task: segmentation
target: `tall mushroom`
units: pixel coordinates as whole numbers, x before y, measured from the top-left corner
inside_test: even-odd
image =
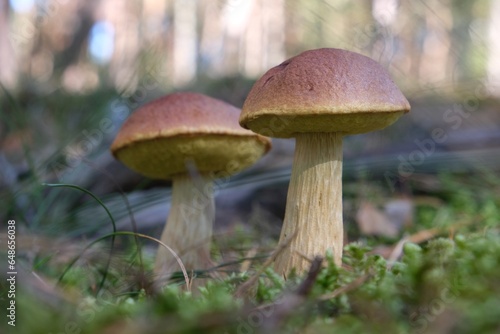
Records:
[[[214,215],[213,181],[219,177],[226,177],[251,165],[270,149],[270,140],[240,127],[238,123],[239,109],[227,103],[201,94],[185,92],[171,94],[148,103],[132,114],[123,125],[111,146],[111,151],[116,158],[135,171],[153,179],[172,179],[172,195],[171,206],[167,222],[160,240],[173,249],[180,257],[187,270],[206,269],[210,266],[210,245]],[[158,275],[166,275],[179,268],[172,254],[162,247],[158,248],[154,271]],[[190,173],[190,165],[196,172]],[[200,176],[193,178],[193,174]]]
[[[410,110],[410,105],[383,67],[368,57],[353,52],[337,49],[325,48],[304,52],[267,71],[253,86],[243,106],[239,123],[244,127],[266,136],[284,138],[296,138],[296,144],[291,177],[287,198],[285,217],[280,238],[280,245],[290,238],[289,244],[276,259],[275,269],[286,276],[294,267],[300,273],[308,268],[307,258],[324,254],[329,248],[333,251],[335,263],[341,265],[343,239],[342,198],[342,139],[344,135],[358,134],[381,129],[393,123],[402,115]]]

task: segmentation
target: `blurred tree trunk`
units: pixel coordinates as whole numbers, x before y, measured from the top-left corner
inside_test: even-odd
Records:
[[[471,24],[475,18],[474,17],[474,7],[477,3],[474,1],[460,0],[452,0],[450,6],[451,12],[453,16],[453,24],[450,35],[452,48],[450,48],[450,58],[455,66],[454,67],[454,72],[451,79],[456,86],[459,86],[464,80],[470,80],[475,76],[474,71],[474,66],[471,66],[474,55],[477,51],[473,47],[471,36],[472,31],[470,30]]]
[[[195,78],[197,71],[197,47],[198,43],[197,38],[197,0],[174,0],[174,45],[173,56],[174,60],[173,73],[173,82],[175,86],[182,86],[188,83]]]
[[[8,23],[9,11],[9,5],[8,0],[0,0],[0,83],[8,88],[13,88],[17,81],[17,66],[13,49],[9,39],[9,27]]]
[[[83,50],[86,49],[86,44],[91,29],[94,23],[93,12],[93,8],[99,5],[99,0],[92,0],[94,1],[82,2],[82,6],[79,10],[78,15],[80,19],[77,31],[73,34],[71,42],[68,47],[56,56],[55,63],[55,68],[63,70],[69,66],[78,62]],[[39,37],[43,39],[43,36]]]
[[[107,0],[101,3],[101,9],[96,11],[102,13],[98,19],[111,23],[115,29],[114,38],[114,53],[109,66],[109,76],[114,85],[123,96],[131,96],[136,90],[140,80],[141,70],[144,71],[151,66],[148,62],[153,62],[155,59],[147,59],[142,64],[139,55],[142,47],[146,48],[147,43],[146,39],[142,40],[140,35],[141,31],[140,27],[141,13],[143,9],[140,2],[129,1],[125,0]],[[148,36],[154,38],[153,33]]]
[[[222,46],[224,38],[223,21],[223,11],[224,7],[217,3],[211,0],[205,0],[202,5],[203,9],[202,27],[200,39],[200,52],[201,70],[209,75],[219,75],[224,70]],[[214,20],[213,17],[219,17],[219,20]]]
[[[264,3],[260,0],[255,0],[253,3],[252,13],[245,30],[245,33],[243,38],[244,52],[241,56],[243,57],[243,70],[246,75],[252,77],[258,77],[262,72],[262,58],[266,48],[263,48],[263,42],[264,28],[262,23],[262,19],[264,10]]]
[[[265,34],[262,46],[264,50],[268,50],[262,55],[264,56],[263,63],[264,66],[263,71],[280,63],[285,60],[284,39],[285,19],[284,15],[285,11],[285,0],[264,1],[265,6],[265,10],[263,14],[263,23]]]
[[[489,23],[488,40],[489,54],[488,52],[487,79],[487,87],[490,93],[496,96],[500,97],[500,0],[493,0],[491,3]]]

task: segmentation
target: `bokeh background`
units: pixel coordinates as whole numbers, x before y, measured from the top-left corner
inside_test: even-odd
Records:
[[[412,105],[412,111],[386,130],[346,138],[344,149],[344,212],[348,240],[371,234],[392,237],[399,235],[414,222],[414,206],[420,202],[439,207],[440,201],[430,195],[444,190],[443,175],[458,175],[463,183],[480,194],[486,180],[497,185],[500,162],[500,0],[427,0],[409,1],[387,0],[132,0],[0,0],[0,216],[2,223],[15,216],[27,247],[56,247],[53,242],[41,243],[40,237],[56,238],[99,235],[110,231],[109,217],[95,200],[80,191],[48,188],[43,183],[64,183],[77,185],[95,194],[108,206],[120,229],[132,229],[134,221],[139,231],[159,236],[168,212],[169,183],[145,179],[113,160],[108,148],[123,121],[139,106],[164,94],[176,91],[196,91],[220,98],[240,107],[252,85],[266,70],[305,50],[323,47],[343,48],[372,57],[387,69]],[[258,234],[257,243],[276,243],[283,215],[294,144],[293,140],[274,140],[274,149],[255,166],[220,185],[217,198],[217,232],[222,241],[236,229]]]

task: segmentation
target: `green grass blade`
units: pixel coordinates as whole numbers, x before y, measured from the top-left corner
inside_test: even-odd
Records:
[[[113,233],[117,233],[116,228],[116,223],[112,215],[109,210],[106,206],[98,197],[88,190],[83,188],[76,185],[68,184],[43,184],[43,185],[56,188],[61,187],[76,189],[85,193],[91,196],[95,200],[103,207],[110,219],[113,227]],[[110,264],[113,252],[115,239],[114,234],[113,234],[111,238],[111,247],[108,259],[103,276],[100,283],[98,288],[96,294],[98,294],[102,288],[105,282]],[[79,257],[75,261],[76,261]]]
[[[83,254],[83,253],[97,243],[108,238],[112,238],[114,240],[115,236],[121,235],[125,235],[143,238],[151,240],[157,243],[168,250],[173,255],[180,267],[185,280],[187,286],[189,287],[190,280],[185,267],[182,262],[182,261],[175,251],[167,245],[161,241],[153,237],[146,235],[134,232],[124,231],[117,231],[100,237],[93,241],[84,248],[69,264],[65,269],[61,275],[58,280],[59,285],[62,281],[62,280],[66,274],[71,268],[79,259]]]

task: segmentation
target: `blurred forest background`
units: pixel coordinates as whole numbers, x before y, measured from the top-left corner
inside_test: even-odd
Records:
[[[131,216],[120,192],[128,192],[128,202],[140,230],[159,235],[168,211],[168,183],[144,179],[113,160],[108,149],[122,122],[139,106],[169,92],[187,90],[205,93],[241,106],[254,81],[268,69],[305,50],[323,47],[343,48],[370,56],[387,68],[412,105],[412,111],[391,127],[382,131],[346,138],[344,157],[346,223],[356,222],[362,231],[382,214],[391,217],[392,226],[381,226],[379,231],[364,232],[392,235],[411,219],[411,210],[416,194],[440,190],[439,173],[460,173],[479,183],[500,168],[500,0],[427,0],[409,1],[387,0],[100,0],[0,0],[0,209],[2,222],[15,217],[31,232],[71,236],[109,231],[109,218],[96,203],[80,192],[64,189],[47,189],[42,183],[64,182],[78,185],[100,196],[112,212],[120,229],[130,229]],[[293,151],[293,140],[274,140],[273,151],[254,167],[221,186],[217,200],[217,229],[226,231],[237,222],[250,222],[276,240],[282,218]]]

